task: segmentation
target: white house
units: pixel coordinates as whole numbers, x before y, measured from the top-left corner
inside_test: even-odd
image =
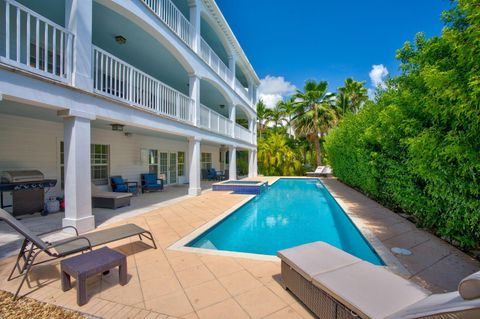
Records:
[[[259,79],[214,0],[0,0],[0,171],[39,169],[48,178],[59,180],[56,186],[49,194],[65,195],[65,217],[62,224],[75,226],[83,232],[94,228],[91,200],[91,181],[107,189],[110,176],[120,175],[129,180],[139,180],[141,173],[154,172],[165,174],[168,184],[189,183],[189,195],[199,195],[201,190],[201,168],[229,169],[230,180],[236,178],[236,151],[248,151],[249,176],[256,176],[256,105]]]

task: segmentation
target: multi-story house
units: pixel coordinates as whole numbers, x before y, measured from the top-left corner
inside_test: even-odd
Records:
[[[189,184],[188,194],[201,194],[201,170],[212,167],[218,170],[228,170],[230,179],[237,179],[237,152],[248,152],[248,176],[256,176],[256,103],[259,80],[240,45],[214,0],[0,0],[0,170],[39,169],[49,178],[58,180],[57,186],[48,194],[65,197],[65,217],[62,224],[76,226],[81,232],[94,228],[91,197],[91,182],[107,190],[110,176],[120,175],[129,180],[139,180],[140,173],[153,172],[164,175],[168,184]]]

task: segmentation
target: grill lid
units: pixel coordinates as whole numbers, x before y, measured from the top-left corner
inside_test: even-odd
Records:
[[[2,182],[5,183],[28,182],[36,181],[40,181],[44,180],[44,176],[43,173],[38,170],[20,170],[16,171],[6,171],[2,172]]]

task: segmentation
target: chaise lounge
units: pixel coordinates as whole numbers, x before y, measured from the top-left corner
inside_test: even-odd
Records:
[[[29,229],[11,215],[0,208],[0,221],[4,221],[11,227],[25,238],[22,245],[13,268],[8,278],[9,281],[23,275],[22,280],[15,294],[14,299],[16,299],[23,285],[27,278],[32,266],[56,259],[61,258],[84,251],[91,250],[95,247],[123,239],[138,236],[141,241],[145,237],[151,241],[155,250],[157,247],[152,234],[148,231],[134,224],[128,224],[84,234],[80,236],[76,228],[72,226],[67,226],[47,232],[39,234],[35,234]],[[70,238],[65,239],[53,242],[44,241],[41,237],[68,228],[73,229],[76,235]],[[35,263],[35,259],[42,252],[52,258]],[[14,277],[15,269],[19,274]]]
[[[107,192],[100,190],[97,186],[92,183],[91,187],[92,197],[92,206],[95,208],[102,208],[115,209],[126,206],[129,206],[131,201],[132,193],[127,193]]]
[[[459,291],[441,294],[434,294],[397,275],[382,267],[361,260],[324,242],[316,242],[288,249],[278,252],[278,256],[281,260],[281,271],[285,288],[289,290],[295,295],[316,315],[321,319],[342,318],[363,318],[384,319],[409,318],[442,319],[467,319],[480,318],[480,272],[471,275],[462,280],[459,286]]]

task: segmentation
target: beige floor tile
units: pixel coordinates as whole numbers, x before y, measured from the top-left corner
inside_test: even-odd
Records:
[[[258,287],[262,286],[262,283],[245,270],[241,270],[232,274],[221,277],[218,279],[227,290],[234,296],[248,291]]]
[[[275,281],[267,284],[265,286],[269,289],[286,303],[290,305],[290,304],[297,303],[298,301],[291,292],[283,288],[280,283],[279,283]]]
[[[169,258],[169,262],[172,268],[176,271],[181,271],[190,268],[194,266],[198,266],[203,264],[201,259],[194,254],[185,253],[179,257]]]
[[[243,270],[243,267],[232,259],[232,258],[220,256],[210,256],[202,256],[201,259],[202,261],[207,267],[217,278],[237,272]]]
[[[97,316],[101,318],[103,318],[105,315],[106,314],[116,306],[117,304],[113,302],[110,302],[107,304],[94,314]]]
[[[181,271],[176,272],[179,280],[183,287],[186,288],[194,286],[214,279],[214,277],[211,273],[207,268],[207,267],[202,264],[193,267],[187,268]]]
[[[295,303],[290,305],[290,307],[296,311],[302,318],[307,319],[317,319],[317,318],[311,311],[306,308],[306,306],[300,303]]]
[[[240,306],[234,299],[231,298],[226,300],[203,309],[197,312],[200,319],[246,319],[250,318],[248,315]]]
[[[302,318],[294,309],[290,307],[287,307],[283,309],[265,317],[263,318],[268,319],[302,319]]]
[[[281,299],[268,289],[262,286],[254,289],[243,294],[236,296],[235,298],[242,308],[253,318],[261,318],[273,313],[285,307],[287,305]]]
[[[136,319],[145,319],[151,312],[152,311],[142,310],[133,318]]]
[[[198,310],[219,302],[224,300],[230,298],[229,294],[217,280],[213,280],[193,287],[187,288],[185,292],[191,303],[196,310]]]
[[[122,311],[125,307],[125,305],[121,304],[116,304],[114,307],[107,312],[103,314],[103,318],[112,318],[112,319],[117,317]]]
[[[139,312],[140,314],[141,309],[133,307],[127,306],[126,306],[122,312],[118,314],[118,319],[133,319]]]
[[[181,317],[194,312],[194,310],[189,300],[186,296],[183,291],[179,291],[174,293],[149,300],[146,300],[146,308],[164,314],[171,316]]]
[[[171,294],[178,291],[182,290],[182,287],[177,279],[173,273],[172,275],[164,276],[152,277],[152,278],[141,281],[141,288],[143,295],[145,301],[154,299],[161,296]]]

